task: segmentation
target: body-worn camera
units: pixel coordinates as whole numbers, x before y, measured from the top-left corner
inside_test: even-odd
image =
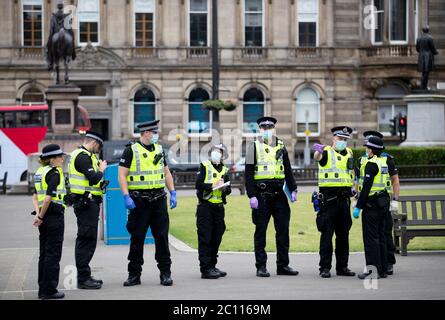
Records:
[[[163,154],[161,153],[157,153],[159,154],[156,154],[155,158],[154,156],[153,164],[157,165],[162,158],[163,158]]]

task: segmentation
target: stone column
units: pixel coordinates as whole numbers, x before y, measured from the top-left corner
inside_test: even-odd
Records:
[[[121,117],[121,111],[120,98],[121,87],[120,74],[116,73],[113,73],[111,83],[110,82],[112,104],[111,102],[112,109],[111,140],[120,139],[122,138],[121,125],[122,120]]]

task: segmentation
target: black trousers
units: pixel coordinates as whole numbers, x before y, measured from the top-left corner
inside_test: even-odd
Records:
[[[218,252],[222,237],[226,229],[224,218],[225,215],[224,204],[214,204],[204,201],[197,205],[196,218],[198,219],[196,220],[198,240],[198,252],[201,272],[205,272],[207,270],[215,267],[217,263]]]
[[[169,223],[169,217],[168,215],[166,197],[164,196],[150,203],[146,199],[131,197],[137,207],[129,212],[127,224],[127,229],[131,236],[131,240],[130,249],[128,257],[129,262],[128,267],[129,276],[137,276],[141,275],[142,269],[144,262],[143,255],[144,247],[144,243],[149,226],[155,241],[155,258],[159,269],[161,273],[170,273],[171,262],[168,239]]]
[[[366,206],[363,210],[362,217],[362,224],[364,248],[365,252],[366,265],[375,267],[380,274],[387,270],[387,253],[386,234],[387,208],[382,208],[373,204],[371,207]]]
[[[391,212],[390,213],[389,209],[385,216],[386,220],[385,229],[386,242],[387,256],[387,263],[392,265],[396,264],[396,260],[395,255],[396,248],[394,243],[393,234],[393,220]]]
[[[257,195],[259,205],[258,209],[252,209],[252,220],[255,225],[254,242],[256,265],[257,269],[263,266],[266,266],[267,258],[267,254],[265,250],[266,244],[266,234],[269,221],[272,215],[274,221],[274,225],[276,233],[275,237],[276,241],[277,255],[277,259],[276,263],[278,268],[288,266],[289,262],[289,233],[290,209],[287,198],[283,191],[278,193],[279,194],[272,197]]]
[[[100,209],[100,204],[95,200],[90,200],[85,204],[80,206],[76,205],[74,207],[74,211],[77,218],[77,223],[78,229],[75,247],[75,259],[78,275],[77,273],[78,282],[83,282],[87,280],[91,277],[91,269],[89,265],[95,252],[97,244],[99,215]]]
[[[320,240],[320,248],[319,252],[320,256],[320,260],[319,264],[320,270],[325,269],[331,269],[332,265],[333,246],[332,239],[335,232],[335,244],[336,268],[337,272],[348,266],[349,252],[349,231],[352,225],[352,221],[350,213],[350,199],[347,197],[338,197],[338,198],[328,202],[326,204],[317,215],[317,227],[321,233]]]
[[[47,212],[44,217],[43,222],[39,227],[39,250],[38,275],[39,295],[51,295],[57,292],[57,288],[59,281],[60,263],[62,252],[64,233],[64,211],[58,212]]]

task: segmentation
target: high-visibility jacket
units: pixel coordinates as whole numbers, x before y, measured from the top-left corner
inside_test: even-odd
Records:
[[[387,161],[387,157],[378,157],[375,155],[370,159],[366,159],[361,166],[360,170],[360,174],[359,191],[363,190],[363,185],[365,172],[365,167],[368,162],[376,163],[379,170],[378,174],[374,177],[373,184],[370,191],[369,196],[371,196],[379,192],[386,190],[391,187],[391,180],[389,175]]]
[[[88,155],[91,159],[93,168],[96,173],[99,169],[99,162],[95,154],[90,152],[83,148],[78,148],[72,152],[69,165],[69,181],[71,194],[72,193],[81,195],[88,191],[93,195],[102,195],[102,191],[100,187],[101,180],[96,185],[91,186],[86,176],[75,168],[75,163],[76,159],[80,154],[84,153]]]
[[[35,174],[34,181],[35,187],[37,194],[38,204],[39,208],[42,207],[44,199],[45,199],[47,190],[48,190],[48,185],[46,181],[46,176],[54,167],[47,165],[48,166],[43,166],[39,168]],[[64,198],[66,194],[65,183],[64,174],[63,176],[62,168],[56,167],[56,169],[60,177],[59,183],[56,189],[56,193],[52,197],[52,202],[66,207],[64,203]]]
[[[254,176],[254,180],[273,179],[284,179],[285,175],[283,161],[283,156],[276,157],[277,152],[282,152],[284,145],[281,140],[277,140],[276,146],[271,146],[257,140],[255,141],[256,157],[256,162]]]
[[[161,145],[157,144],[154,145],[154,150],[150,151],[145,148],[139,143],[135,143],[130,146],[133,154],[132,160],[127,178],[128,186],[128,190],[145,189],[151,189],[164,188],[165,186],[164,168],[163,149]],[[159,158],[156,163],[155,158]]]
[[[389,174],[389,170],[388,173],[386,176],[386,189],[388,193],[392,193],[392,184],[391,177]],[[361,192],[361,187],[363,184],[364,180],[364,176],[360,169],[360,175],[358,181],[359,192],[360,190]],[[377,160],[380,161],[382,163],[383,167],[387,167],[387,159],[389,159],[385,156],[381,156],[377,158],[382,160]],[[367,156],[362,156],[360,159],[360,168],[367,162],[368,158]]]
[[[224,178],[224,176],[228,170],[223,164],[222,170],[220,172],[212,165],[211,161],[207,160],[200,163],[205,167],[206,173],[203,183],[212,184]],[[223,203],[222,194],[222,189],[217,189],[210,192],[204,192],[203,199],[208,201],[212,203]]]
[[[318,165],[318,183],[319,187],[353,187],[353,172],[352,168],[348,168],[348,162],[352,161],[353,154],[351,148],[346,148],[348,154],[344,155],[337,152],[330,146],[326,146],[324,149],[327,153],[327,162],[325,166]]]

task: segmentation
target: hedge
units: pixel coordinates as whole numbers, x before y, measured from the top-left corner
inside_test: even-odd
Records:
[[[386,152],[394,157],[397,165],[420,165],[441,164],[445,164],[445,147],[386,147],[384,152]],[[354,158],[357,159],[364,154],[364,147],[360,147],[358,148],[351,148],[354,154]]]

